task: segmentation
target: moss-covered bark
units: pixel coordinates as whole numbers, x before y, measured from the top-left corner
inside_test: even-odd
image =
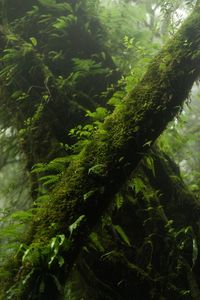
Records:
[[[138,164],[145,152],[163,130],[167,124],[180,109],[184,100],[188,95],[194,81],[199,75],[200,56],[199,52],[200,40],[200,8],[198,5],[195,10],[170,42],[163,49],[152,62],[143,78],[133,91],[125,98],[121,106],[116,109],[111,115],[106,118],[102,126],[84,148],[79,155],[73,158],[61,181],[52,193],[50,199],[36,215],[33,220],[31,233],[29,231],[31,248],[35,258],[32,262],[28,261],[23,263],[15,279],[15,298],[26,300],[37,284],[38,276],[46,276],[45,282],[49,280],[51,289],[46,288],[41,295],[41,299],[56,299],[60,292],[57,285],[53,281],[52,276],[56,276],[60,283],[64,283],[85,241],[101,215],[109,206],[113,196],[127,179]],[[68,238],[67,246],[62,249],[62,255],[65,261],[61,268],[58,264],[48,265],[47,248],[53,236],[63,234]],[[37,254],[43,252],[43,265]]]

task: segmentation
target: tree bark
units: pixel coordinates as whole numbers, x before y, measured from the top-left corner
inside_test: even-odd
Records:
[[[35,295],[31,297],[29,292],[34,290],[39,274],[46,272],[45,279],[51,286],[49,291],[44,291],[40,299],[46,299],[48,293],[50,292],[49,299],[58,299],[60,292],[57,285],[52,280],[53,275],[63,285],[77,257],[91,230],[97,223],[100,217],[109,206],[114,195],[130,176],[149,147],[165,128],[167,124],[180,110],[194,82],[199,75],[200,55],[199,51],[200,43],[200,7],[196,6],[194,11],[173,38],[160,52],[153,60],[144,76],[134,89],[104,122],[99,130],[94,134],[93,138],[76,157],[72,159],[61,181],[50,196],[50,201],[35,215],[30,234],[30,247],[34,253],[42,253],[43,265],[37,255],[33,263],[22,263],[20,270],[15,278],[14,290],[19,292],[15,299],[30,299],[34,299]],[[62,267],[55,263],[49,268],[46,252],[54,236],[65,234],[68,246],[61,250],[65,261]]]

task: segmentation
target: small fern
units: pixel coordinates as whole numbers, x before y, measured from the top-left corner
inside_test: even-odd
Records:
[[[43,186],[51,186],[57,183],[60,179],[60,174],[55,174],[57,175],[49,175],[43,176],[40,178],[39,179],[40,182],[42,182]]]

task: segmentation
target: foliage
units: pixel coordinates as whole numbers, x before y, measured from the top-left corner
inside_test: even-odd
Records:
[[[67,227],[68,237],[63,233],[57,233],[56,223],[52,222],[50,227],[53,236],[47,244],[39,243],[23,243],[21,236],[32,217],[44,208],[45,203],[52,201],[51,197],[70,163],[78,164],[83,149],[97,134],[107,137],[102,124],[114,107],[122,108],[125,94],[130,92],[143,75],[152,58],[158,51],[162,42],[161,35],[170,28],[171,32],[179,26],[179,18],[176,25],[172,22],[182,1],[141,1],[117,1],[107,6],[99,6],[98,1],[53,1],[49,0],[26,5],[24,13],[9,11],[6,19],[2,16],[3,22],[8,24],[1,29],[3,44],[0,55],[1,104],[3,108],[0,118],[4,132],[9,129],[13,132],[12,139],[19,141],[26,156],[27,168],[31,173],[31,183],[33,206],[28,212],[18,211],[11,214],[2,211],[1,243],[2,247],[1,261],[2,275],[4,276],[3,258],[8,255],[12,259],[17,248],[16,260],[25,268],[30,269],[23,279],[22,290],[27,288],[33,277],[37,278],[36,283],[31,292],[29,297],[46,297],[47,290],[51,285],[61,292],[62,288],[59,276],[54,275],[55,270],[62,270],[66,259],[63,254],[70,246],[79,229],[86,225],[86,216],[82,214]],[[145,156],[141,168],[125,185],[115,197],[115,204],[108,213],[104,216],[96,231],[92,232],[75,271],[66,287],[66,299],[80,299],[80,294],[89,299],[129,299],[128,293],[132,293],[133,298],[139,282],[138,299],[159,299],[173,295],[174,299],[192,299],[192,288],[187,280],[188,268],[193,271],[198,264],[199,245],[198,240],[199,232],[187,224],[176,225],[166,214],[168,208],[163,201],[162,185],[158,189],[151,183],[157,180],[155,157],[150,153]],[[180,165],[187,151],[183,146],[189,135],[178,141],[176,128],[172,125],[167,134],[158,141],[166,147],[167,139],[169,152],[179,147],[177,155]],[[88,168],[88,174],[92,180],[96,178],[103,182],[106,171],[106,165],[98,162]],[[10,300],[21,293],[14,284],[7,294]],[[86,190],[83,199],[85,204],[97,190]],[[117,83],[119,76],[112,59],[124,75]],[[180,183],[179,174],[168,173],[170,179],[176,177]],[[113,279],[109,277],[110,272],[105,271],[113,268],[115,272]],[[20,151],[16,150],[10,157],[18,158]],[[2,134],[1,143],[8,138],[8,134]],[[197,144],[196,136],[193,143],[190,137],[191,148]],[[147,141],[143,147],[150,146],[152,141]],[[191,180],[192,184],[196,181],[196,173]],[[159,67],[165,71],[166,67],[165,63]],[[161,11],[166,19],[161,21]],[[97,268],[102,265],[103,273]],[[143,291],[143,283],[148,290]],[[26,203],[28,197],[23,195]],[[81,37],[75,40],[74,35]],[[119,163],[125,158],[121,156]],[[170,194],[170,199],[176,196]],[[52,217],[59,213],[55,211]]]
[[[197,240],[197,235],[200,231],[194,231],[192,225],[181,223],[178,226],[179,219],[171,219],[176,205],[171,199],[169,203],[165,202],[162,187],[160,191],[155,190],[149,180],[146,172],[150,172],[152,177],[156,178],[154,172],[157,173],[158,169],[150,170],[147,161],[143,159],[143,164],[120,192],[120,196],[123,200],[119,207],[119,196],[116,197],[115,204],[111,211],[104,216],[96,231],[91,234],[88,244],[83,250],[81,257],[78,262],[78,268],[79,272],[74,273],[71,279],[72,285],[68,284],[66,292],[66,299],[78,299],[80,293],[81,294],[96,300],[100,300],[102,296],[101,291],[103,290],[107,298],[105,299],[129,299],[133,298],[140,299],[157,299],[162,296],[167,299],[173,295],[173,299],[192,299],[192,288],[187,280],[188,268],[188,264],[193,271],[197,262],[199,244]],[[155,153],[150,157],[154,164],[158,158],[167,165],[162,169],[164,175],[166,166],[170,166],[170,162],[165,160],[165,156],[157,157],[158,153]],[[170,177],[175,171],[171,169],[171,174],[166,175]],[[111,270],[107,275],[103,270]],[[180,188],[177,184],[174,189]],[[92,283],[90,277],[94,278]],[[95,268],[97,264],[100,268]]]
[[[173,123],[169,125],[164,135],[163,134],[159,140],[160,147],[172,157],[176,161],[180,168],[184,179],[193,192],[195,192],[198,198],[199,174],[199,158],[197,154],[199,145],[198,141],[199,139],[199,135],[198,126],[196,120],[198,119],[199,103],[199,95],[196,89],[196,86],[194,86],[193,91],[190,97],[190,102],[184,107],[181,115]]]

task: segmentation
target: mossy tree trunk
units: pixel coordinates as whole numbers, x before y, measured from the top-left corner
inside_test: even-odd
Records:
[[[84,148],[70,163],[60,182],[50,195],[50,199],[40,211],[35,215],[29,235],[30,251],[28,259],[24,260],[15,279],[15,285],[10,292],[18,292],[16,299],[32,299],[38,295],[29,296],[33,290],[38,293],[42,290],[38,286],[38,276],[51,284],[43,289],[39,299],[55,299],[59,297],[60,291],[53,278],[64,284],[77,257],[89,234],[110,204],[115,194],[126,181],[137,166],[146,151],[177,113],[181,107],[199,73],[200,56],[199,52],[200,42],[200,9],[198,5],[195,10],[172,39],[153,60],[143,78],[133,90],[124,100],[121,106],[116,108],[114,112],[106,118],[103,124]],[[59,248],[60,254],[64,259],[64,264],[60,264],[56,259],[52,264],[48,265],[48,250],[54,236],[66,235],[66,246]],[[34,256],[33,260],[29,259]]]

